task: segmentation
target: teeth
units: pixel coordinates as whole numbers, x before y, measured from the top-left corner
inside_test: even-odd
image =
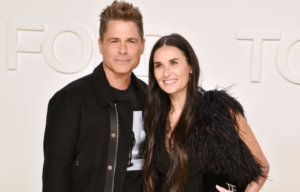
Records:
[[[175,80],[171,80],[167,81],[163,81],[166,83],[171,83],[177,81]]]

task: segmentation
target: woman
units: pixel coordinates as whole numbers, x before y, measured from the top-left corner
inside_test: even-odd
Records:
[[[197,58],[190,44],[181,36],[177,34],[161,37],[153,47],[149,64],[149,86],[144,117],[148,138],[145,154],[145,165],[143,174],[144,192],[176,192],[180,191],[191,192],[203,192],[203,174],[209,172],[220,175],[225,175],[240,185],[248,184],[246,192],[256,192],[260,190],[264,183],[269,170],[268,162],[245,119],[242,106],[224,91],[206,91],[198,87],[200,70]],[[224,188],[217,186],[218,191],[227,192]]]

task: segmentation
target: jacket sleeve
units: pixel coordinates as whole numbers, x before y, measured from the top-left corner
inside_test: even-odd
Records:
[[[76,106],[69,94],[66,91],[62,90],[55,94],[49,102],[46,122],[46,126],[44,138],[44,156],[43,179],[43,192],[71,192],[71,169],[73,162],[75,151],[79,120],[79,106]]]

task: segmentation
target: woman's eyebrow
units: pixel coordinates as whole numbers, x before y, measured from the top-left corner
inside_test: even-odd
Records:
[[[177,58],[173,58],[173,59],[168,60],[171,61],[180,60]]]
[[[177,58],[172,58],[174,59],[170,59],[169,62],[177,60],[180,60]],[[161,64],[161,62],[157,61],[158,62],[154,62],[154,64]]]

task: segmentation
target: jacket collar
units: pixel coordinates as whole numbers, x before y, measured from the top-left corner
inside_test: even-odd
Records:
[[[106,75],[103,66],[103,62],[102,62],[94,69],[93,74],[93,78],[97,93],[101,103],[103,107],[106,107],[107,106],[116,100],[116,98],[110,85],[106,77]],[[138,93],[139,94],[142,106],[144,109],[144,105],[146,94],[146,88],[142,86],[137,77],[136,77],[133,72],[131,75],[131,80],[134,85],[135,86],[136,86]]]

